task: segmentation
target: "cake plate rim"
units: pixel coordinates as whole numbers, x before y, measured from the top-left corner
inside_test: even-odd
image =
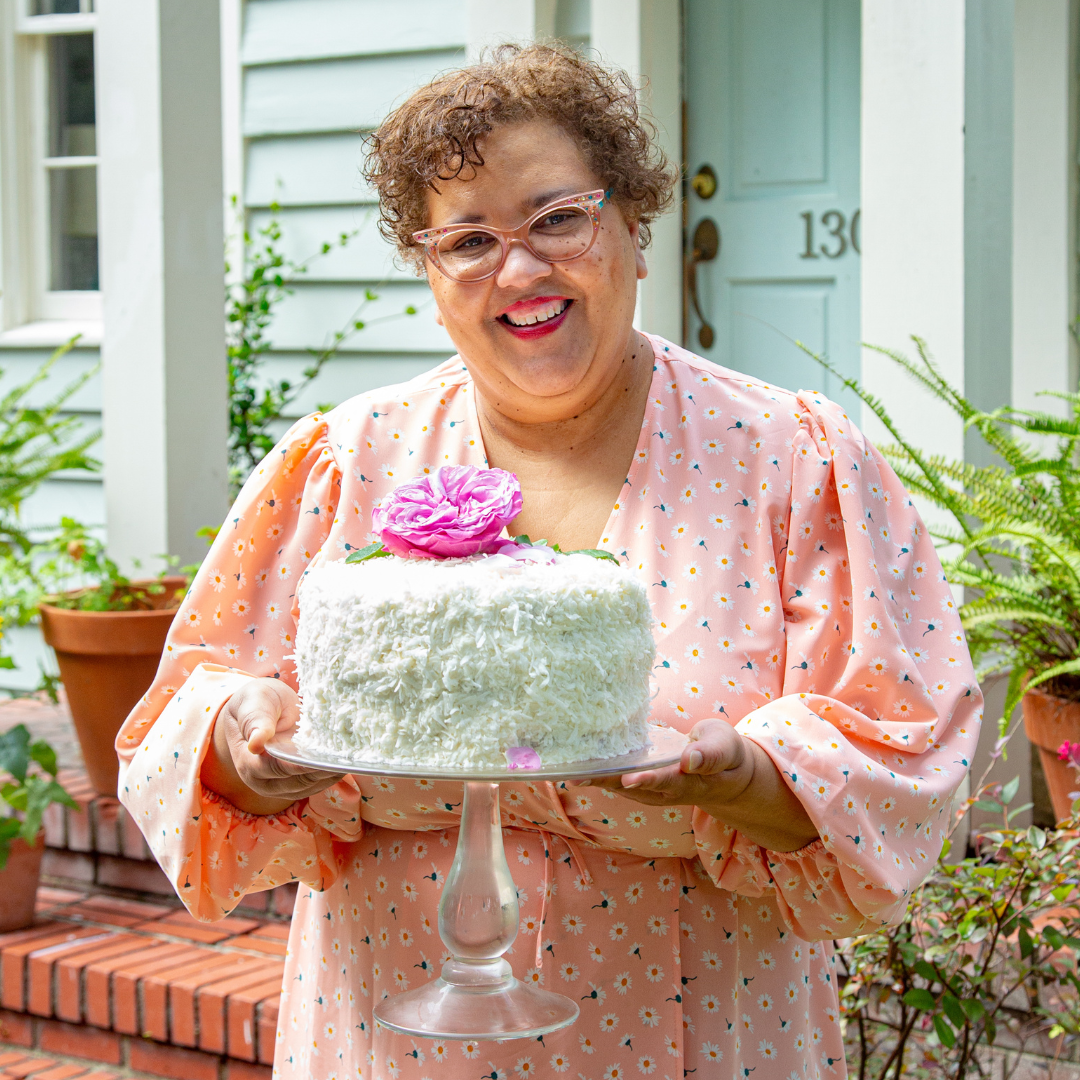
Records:
[[[674,728],[649,723],[649,744],[638,751],[623,755],[541,766],[535,769],[512,768],[508,766],[467,769],[360,761],[326,752],[315,755],[296,746],[292,733],[275,735],[266,745],[266,752],[277,759],[307,768],[328,772],[396,778],[440,780],[466,782],[514,782],[572,780],[619,775],[631,772],[661,768],[679,762],[689,737]]]

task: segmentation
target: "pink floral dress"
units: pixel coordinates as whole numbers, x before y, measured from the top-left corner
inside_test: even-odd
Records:
[[[292,654],[298,584],[314,559],[339,559],[369,542],[372,505],[399,482],[448,463],[486,465],[470,376],[458,357],[404,385],[376,390],[299,421],[250,476],[174,623],[157,679],[119,734],[120,795],[185,904],[199,919],[219,920],[247,893],[299,879],[277,1036],[275,1076],[300,1080],[480,1080],[568,1074],[572,1078],[841,1077],[845,1071],[831,939],[864,933],[902,916],[908,894],[932,868],[949,821],[948,806],[976,747],[982,705],[953,598],[929,538],[902,484],[839,407],[813,392],[790,393],[724,369],[654,337],[654,377],[635,458],[600,542],[648,587],[656,619],[655,718],[686,732],[701,718],[720,715],[767,751],[818,828],[820,839],[793,853],[766,850],[692,807],[651,808],[602,790],[550,782],[503,784],[501,799],[507,853],[519,892],[522,922],[510,959],[517,975],[580,1001],[577,1023],[544,1039],[495,1044],[410,1039],[372,1025],[372,1008],[380,999],[437,977],[445,955],[436,930],[438,899],[453,856],[461,788],[451,783],[352,777],[272,818],[246,815],[199,784],[200,767],[217,711],[250,677],[278,677],[295,686]]]

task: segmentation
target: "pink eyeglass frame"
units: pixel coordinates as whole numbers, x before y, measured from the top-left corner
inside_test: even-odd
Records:
[[[510,230],[475,224],[463,223],[445,227],[415,232],[411,238],[424,247],[426,255],[437,269],[450,279],[465,284],[470,284],[484,280],[499,273],[505,263],[511,243],[521,243],[535,258],[548,263],[571,261],[587,253],[595,241],[599,228],[599,213],[611,195],[611,190],[598,189],[589,192],[569,196],[555,201],[540,209],[516,229]],[[551,259],[536,252],[528,241],[528,233],[534,223],[542,217],[562,207],[582,207],[588,211],[593,227],[593,232],[588,244],[582,251],[565,259]],[[494,269],[480,277],[464,280],[456,277],[444,269],[439,258],[438,243],[444,236],[459,232],[481,232],[493,236],[501,245],[501,258]]]

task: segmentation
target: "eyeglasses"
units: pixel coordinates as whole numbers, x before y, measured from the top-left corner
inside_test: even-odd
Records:
[[[429,259],[446,276],[461,282],[477,282],[498,273],[505,261],[511,244],[520,243],[538,259],[550,263],[570,261],[586,253],[594,242],[599,228],[599,213],[612,193],[610,189],[574,195],[552,203],[540,210],[515,230],[507,230],[472,224],[462,224],[416,232],[412,238],[423,246]]]

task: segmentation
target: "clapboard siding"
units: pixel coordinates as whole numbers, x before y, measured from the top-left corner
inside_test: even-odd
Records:
[[[56,525],[63,516],[72,516],[90,526],[103,526],[105,518],[103,484],[99,473],[63,472],[42,485],[21,506],[21,520],[31,530],[47,529]],[[53,399],[68,385],[97,366],[99,357],[97,348],[73,350],[57,360],[46,379],[33,388],[24,403],[40,408]],[[69,435],[74,440],[99,432],[101,427],[101,389],[99,376],[95,373],[66,403],[64,415],[74,417],[78,422]],[[0,350],[0,396],[29,381],[51,355],[51,349],[21,348]]]
[[[377,288],[376,301],[366,301],[363,288],[341,284],[296,282],[293,294],[282,301],[272,326],[271,339],[276,350],[303,351],[310,347],[320,348],[331,342],[334,331],[349,326],[355,317],[366,324],[344,348],[349,352],[420,353],[448,356],[453,350],[445,331],[434,323],[434,304],[426,283],[404,284],[371,282],[370,287]],[[418,309],[415,315],[404,314],[409,305]]]
[[[248,4],[241,62],[247,66],[355,56],[435,50],[464,47],[465,12],[463,3],[452,0],[412,0],[389,3],[384,0],[261,0]]]
[[[28,529],[47,531],[57,526],[62,516],[69,516],[86,525],[103,527],[105,515],[103,486],[100,480],[87,475],[82,479],[79,474],[67,474],[68,478],[57,478],[44,485],[22,505],[21,519]]]
[[[454,351],[447,334],[435,324],[430,289],[409,267],[396,262],[394,250],[377,232],[375,195],[362,179],[363,132],[378,125],[392,106],[439,72],[464,62],[465,14],[462,0],[400,0],[392,5],[374,0],[248,0],[241,51],[243,70],[242,128],[246,146],[244,196],[250,230],[262,229],[271,218],[271,203],[283,234],[279,247],[292,261],[303,262],[341,234],[359,230],[346,247],[315,258],[277,309],[267,334],[273,348],[264,365],[263,378],[297,380],[310,361],[309,348],[323,348],[356,318],[366,326],[347,341],[316,380],[288,410],[290,420],[319,405],[335,404],[359,392],[404,380],[435,365]],[[375,301],[364,300],[368,289],[378,294]],[[405,315],[408,306],[418,308],[417,315]]]
[[[267,207],[274,203],[284,206],[311,206],[345,204],[376,203],[376,197],[361,176],[360,166],[363,156],[363,138],[355,133],[331,135],[302,135],[280,138],[262,138],[248,142],[245,202],[248,207]]]
[[[290,421],[305,415],[328,403],[338,403],[366,391],[405,381],[435,366],[445,358],[444,354],[432,357],[417,356],[405,358],[392,354],[355,354],[343,353],[337,355],[325,365],[321,373],[286,410],[285,414]],[[268,380],[290,379],[309,362],[309,357],[298,354],[281,353],[274,356],[267,362],[264,373]]]
[[[99,360],[97,349],[71,350],[58,359],[45,379],[32,389],[26,400],[27,404],[40,407],[56,397],[64,388],[94,368]],[[51,350],[27,349],[2,349],[0,353],[0,398],[19,385],[29,382],[50,356]],[[101,391],[99,378],[92,377],[68,400],[67,407],[72,412],[101,414]]]
[[[420,281],[411,266],[395,259],[395,249],[382,241],[377,230],[377,209],[371,206],[282,209],[275,214],[265,211],[253,211],[249,217],[250,228],[260,230],[274,220],[278,221],[282,235],[278,248],[292,261],[307,265],[304,282],[374,282],[393,281],[415,283]],[[336,246],[325,255],[319,254],[323,241],[335,242],[340,234],[355,234],[344,247]]]
[[[376,127],[392,106],[405,98],[416,87],[429,81],[438,71],[460,65],[464,59],[464,50],[457,49],[427,53],[331,60],[301,64],[258,66],[244,72],[242,130],[247,137],[308,132],[341,132]]]
[[[66,472],[43,484],[21,505],[20,516],[23,525],[34,535],[44,536],[55,527],[63,516],[71,516],[92,527],[103,536],[105,519],[104,492],[100,473]],[[55,675],[56,661],[45,647],[38,628],[5,627],[4,651],[15,660],[17,668],[0,671],[0,689],[10,691],[29,691],[40,685],[42,667]],[[30,405],[43,406],[74,379],[97,365],[99,357],[96,348],[72,351],[58,360],[47,378],[32,390],[27,400]],[[0,395],[29,380],[50,355],[51,349],[0,349]],[[77,438],[81,432],[98,432],[101,425],[101,401],[100,376],[95,373],[69,401],[66,414],[76,417],[80,424],[71,434]]]

